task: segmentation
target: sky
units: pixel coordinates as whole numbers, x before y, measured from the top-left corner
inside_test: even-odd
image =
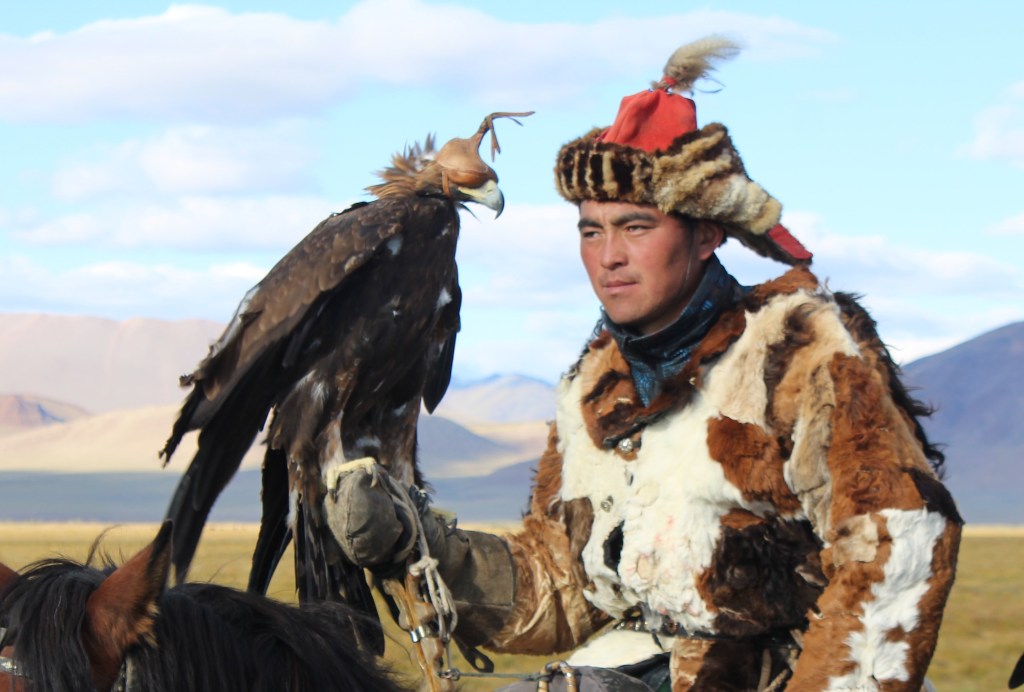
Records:
[[[236,1],[178,4],[148,0],[44,1],[0,4],[0,312],[39,312],[132,318],[228,320],[245,291],[323,218],[369,196],[364,190],[395,153],[433,133],[441,141],[473,133],[488,112],[535,110],[521,125],[499,120],[497,169],[507,206],[499,219],[483,208],[464,215],[458,255],[464,300],[454,376],[463,383],[498,373],[519,373],[552,382],[576,359],[599,314],[578,257],[577,210],[555,193],[552,168],[560,145],[614,119],[620,98],[647,88],[677,46],[712,33],[729,36],[745,47],[694,93],[699,123],[724,122],[750,176],[783,203],[783,223],[815,254],[813,270],[831,289],[861,294],[897,362],[908,363],[1024,317],[1024,54],[1018,49],[1024,2],[989,0],[927,3],[786,1],[692,2],[364,0],[360,2]],[[718,254],[742,283],[761,282],[785,270],[731,241]]]

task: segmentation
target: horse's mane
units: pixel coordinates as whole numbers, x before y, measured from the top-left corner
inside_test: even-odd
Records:
[[[83,689],[83,679],[91,687],[88,658],[79,636],[88,597],[107,576],[104,572],[64,559],[50,559],[31,564],[4,594],[0,606],[0,624],[7,629],[0,647],[17,643],[18,672],[31,678],[31,689],[62,691]]]
[[[165,590],[158,599],[153,642],[142,642],[126,651],[136,688],[153,692],[187,690],[400,690],[394,679],[369,656],[356,647],[348,608],[335,602],[294,606],[216,584],[188,583]],[[89,660],[80,636],[88,598],[111,572],[62,558],[33,563],[0,598],[0,624],[7,628],[3,645],[15,645],[18,669],[27,676],[31,689],[54,691],[93,689]]]

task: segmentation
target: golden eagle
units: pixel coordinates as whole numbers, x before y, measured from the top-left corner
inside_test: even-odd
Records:
[[[285,548],[294,538],[296,582],[300,600],[344,600],[370,614],[377,613],[362,571],[343,558],[322,512],[329,468],[363,456],[375,458],[404,487],[423,484],[416,463],[416,426],[421,405],[432,412],[449,385],[461,300],[455,259],[460,207],[474,201],[501,213],[504,202],[496,174],[477,153],[483,137],[491,131],[491,158],[500,149],[493,131],[494,118],[524,116],[531,113],[495,113],[486,117],[475,135],[467,139],[455,138],[436,151],[432,136],[394,156],[390,167],[380,172],[382,183],[366,188],[378,198],[327,218],[280,260],[242,300],[228,326],[193,373],[180,378],[182,386],[192,386],[161,455],[167,464],[184,434],[199,429],[197,453],[179,483],[166,515],[175,525],[172,557],[177,580],[184,580],[210,510],[270,416],[262,475],[262,521],[250,576],[250,590],[264,592]],[[369,632],[378,648],[383,646],[379,631]]]

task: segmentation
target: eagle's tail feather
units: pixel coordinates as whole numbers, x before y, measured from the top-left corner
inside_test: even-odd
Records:
[[[287,523],[289,482],[286,456],[282,450],[275,449],[268,447],[263,462],[261,491],[262,503],[262,514],[260,530],[253,554],[248,585],[249,591],[265,594],[280,560],[292,537]]]
[[[378,656],[384,654],[385,640],[377,608],[363,569],[349,562],[337,549],[333,539],[325,544],[323,532],[329,530],[321,522],[310,516],[311,508],[300,499],[300,506],[296,511],[294,547],[296,584],[300,602],[341,601],[356,611],[352,623],[360,646]]]
[[[266,408],[260,414],[258,406],[254,408],[246,407],[248,415],[231,417],[215,416],[202,430],[199,437],[199,449],[179,483],[166,514],[166,518],[173,520],[175,528],[172,557],[177,583],[185,580],[209,514],[216,500],[238,469],[245,454],[253,442],[265,418]]]

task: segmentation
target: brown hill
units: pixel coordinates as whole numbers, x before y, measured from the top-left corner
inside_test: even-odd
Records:
[[[513,374],[502,374],[461,385],[454,382],[435,412],[440,415],[459,421],[464,424],[511,423],[531,422],[552,419],[555,411],[554,387],[550,384],[534,378]]]
[[[184,393],[178,386],[178,376],[193,369],[222,330],[222,325],[205,320],[178,320],[132,319],[121,321],[92,317],[62,315],[5,313],[0,315],[0,380],[0,393],[28,393],[74,405],[96,413],[147,406],[180,402]]]
[[[28,395],[10,394],[0,394],[0,435],[32,428],[68,422],[89,415],[85,410],[73,405],[50,399]]]
[[[78,418],[62,424],[29,427],[0,436],[0,472],[101,473],[141,473],[162,471],[157,454],[169,434],[177,409],[176,404],[116,411]],[[533,426],[511,425],[506,432],[501,425],[491,426],[486,437],[443,417],[423,415],[420,422],[420,461],[428,478],[482,475],[540,454],[538,442],[544,435],[544,426],[538,423]],[[197,436],[193,433],[185,438],[171,462],[170,469],[177,472],[183,471],[195,453]],[[259,469],[263,455],[262,438],[258,439],[243,461],[242,469]]]
[[[120,321],[91,317],[63,315],[0,313],[0,392],[27,393],[71,404],[95,413],[183,402],[186,391],[177,386],[179,375],[193,370],[224,327],[212,321],[136,319]],[[552,418],[554,409],[553,386],[542,381],[516,375],[499,375],[465,385],[453,384],[435,413],[465,425],[486,425],[492,423],[528,423]]]
[[[177,411],[176,404],[118,411],[80,418],[63,424],[32,428],[0,437],[0,471],[26,471],[72,473],[115,472],[160,472],[161,464],[157,454],[166,439]],[[177,471],[183,470],[196,449],[196,438],[194,434],[185,438],[172,463]],[[243,466],[247,468],[259,468],[262,451],[257,447],[246,456]]]

